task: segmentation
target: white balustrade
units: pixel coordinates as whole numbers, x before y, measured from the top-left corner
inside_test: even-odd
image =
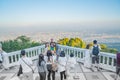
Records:
[[[104,52],[100,52],[100,56],[99,59],[100,63],[100,67],[107,70],[114,71],[115,73],[116,69],[116,64],[115,66],[116,60],[116,55],[114,54]],[[61,50],[65,51],[67,57],[68,55],[69,57],[70,53],[72,53],[76,56],[74,56],[78,62],[84,63],[84,60],[86,49],[77,48],[68,46],[58,45],[58,48]],[[7,68],[8,66],[8,68],[12,66],[14,66],[18,64],[18,61],[21,56],[20,55],[20,51],[14,51],[16,52],[7,53],[7,55],[5,57],[5,64]],[[25,49],[26,53],[26,55],[32,59],[33,60],[38,59],[38,55],[44,51],[45,46],[43,45],[41,46],[39,46],[31,48]]]
[[[116,69],[116,55],[114,54],[104,52],[100,52],[100,60],[99,58],[100,63],[100,67],[107,70],[114,71],[115,73]]]
[[[100,62],[99,66],[104,69],[109,70],[115,72],[116,70],[116,64],[115,66],[116,62],[116,55],[114,54],[104,52],[100,52],[99,60]],[[77,48],[68,46],[59,45],[59,48],[62,50],[67,50],[67,52],[65,51],[66,52],[66,56],[69,56],[71,52],[72,53],[74,54],[76,59],[77,59],[78,63],[79,62],[85,63],[84,62],[85,53],[86,49]]]
[[[60,50],[64,50],[66,54],[66,56],[69,56],[72,52],[75,56],[74,57],[76,58],[78,62],[82,62],[83,63],[84,62],[84,58],[86,49],[77,48],[68,46],[59,45],[58,48],[59,46]]]
[[[21,51],[20,50],[18,51],[7,53],[8,54],[4,56],[5,62],[4,64],[6,69],[7,68],[14,66],[18,64],[18,60],[19,60],[21,56],[20,53]],[[31,58],[33,60],[38,59],[38,55],[41,53],[43,53],[45,46],[43,45],[41,46],[34,47],[26,49],[25,48],[26,54],[26,56]]]

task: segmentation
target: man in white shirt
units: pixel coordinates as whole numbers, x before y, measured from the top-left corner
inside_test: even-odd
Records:
[[[22,67],[22,69],[24,80],[33,80],[33,76],[32,67],[31,68],[32,64],[32,60],[27,57],[26,58],[25,51],[26,50],[22,50],[21,52],[21,56],[22,56],[20,60],[19,61],[19,65],[23,66]]]
[[[76,76],[76,70],[75,65],[77,64],[76,59],[76,57],[75,59],[73,52],[72,54],[71,52],[70,57],[67,62],[67,68],[68,68],[67,72],[68,70],[67,75],[71,72],[69,71],[73,69],[74,71],[74,76]]]

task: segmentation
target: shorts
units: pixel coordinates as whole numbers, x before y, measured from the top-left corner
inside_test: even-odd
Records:
[[[92,58],[92,64],[96,64],[95,63],[99,64],[99,56],[94,55]]]
[[[117,66],[116,69],[116,74],[119,74],[120,70],[120,66]]]

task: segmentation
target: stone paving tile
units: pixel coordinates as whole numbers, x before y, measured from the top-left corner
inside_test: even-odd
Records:
[[[13,75],[13,73],[0,73],[0,80],[10,80],[10,79]]]
[[[77,73],[82,73],[82,71],[79,65],[80,64],[76,64],[76,68],[75,69]],[[70,73],[74,73],[74,69],[70,69]]]
[[[85,68],[82,64],[76,64],[77,75],[76,73],[76,75],[80,78],[78,79],[74,79],[74,70],[71,69],[70,71],[69,78],[68,76],[67,80],[114,80],[115,73],[106,71],[107,70],[101,70],[101,72],[96,71],[94,72],[93,72],[89,69]],[[8,70],[4,70],[1,72],[0,73],[0,80],[10,80],[11,77],[18,71],[18,67],[16,66],[17,67],[13,67]],[[37,67],[35,70],[34,76],[34,80],[39,80],[39,74],[37,72]],[[60,80],[60,73],[56,72],[56,80]],[[118,80],[120,80],[119,78]],[[34,67],[35,69],[35,66]]]
[[[87,80],[108,80],[99,72],[93,72],[91,73],[90,71],[89,73],[85,73],[85,76]]]
[[[115,76],[116,74],[112,72],[102,72],[105,77],[109,80],[115,80]],[[117,79],[120,80],[120,77]]]
[[[85,72],[93,72],[89,69],[84,67],[84,65],[81,65],[82,71]]]
[[[4,80],[6,77],[7,76],[2,76],[1,75],[0,80]]]
[[[86,80],[86,79],[83,73],[77,73],[76,75],[73,73],[71,73],[68,78],[67,80]],[[75,76],[76,76],[76,77],[75,78]]]
[[[0,69],[0,73],[3,72],[4,69]]]

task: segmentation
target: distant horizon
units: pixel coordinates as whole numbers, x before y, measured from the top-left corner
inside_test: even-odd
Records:
[[[101,34],[105,33],[108,34],[120,34],[120,30],[119,32],[120,28],[119,26],[119,28],[113,27],[114,28],[108,27],[100,27],[96,28],[98,27],[94,28],[85,28],[84,26],[82,27],[77,26],[63,27],[65,26],[52,28],[50,26],[49,30],[47,26],[47,30],[44,26],[44,28],[38,27],[35,26],[34,28],[28,27],[7,27],[9,28],[4,27],[0,27],[0,34],[3,33],[3,34],[16,33],[22,33],[20,34],[25,33],[33,33],[44,32],[48,33],[46,32],[54,32],[52,33],[59,32],[85,32],[92,33],[90,32]]]

